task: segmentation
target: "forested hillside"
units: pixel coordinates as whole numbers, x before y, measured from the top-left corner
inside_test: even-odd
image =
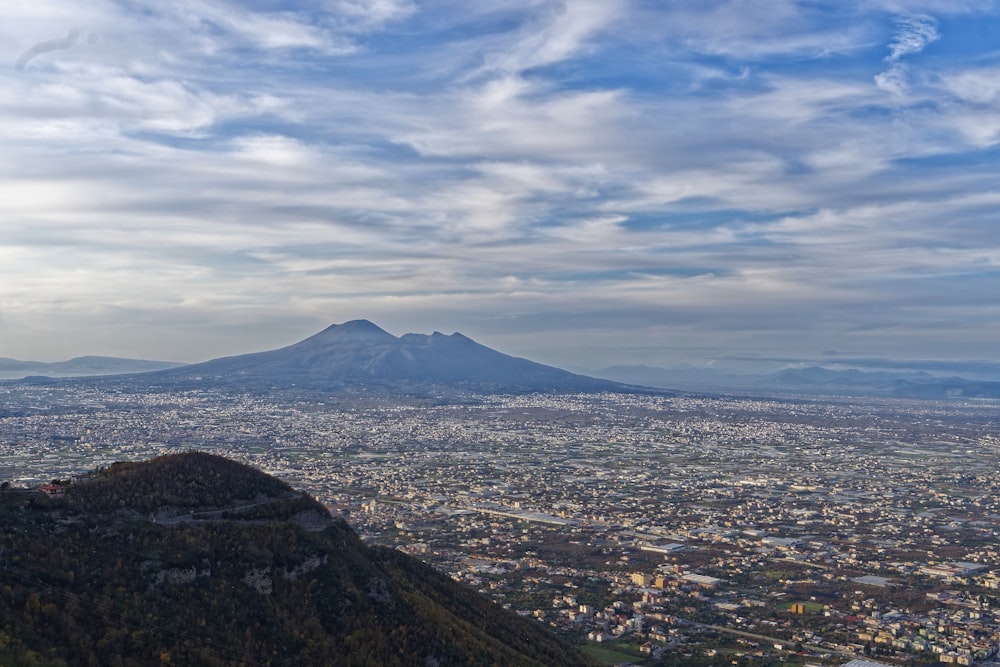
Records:
[[[365,546],[345,523],[330,518],[318,503],[259,471],[213,456],[192,453],[160,458],[140,464],[116,464],[87,483],[70,486],[64,498],[7,490],[0,497],[0,665],[372,665],[584,665],[586,659],[554,636],[399,552]],[[289,520],[312,514],[311,532]]]

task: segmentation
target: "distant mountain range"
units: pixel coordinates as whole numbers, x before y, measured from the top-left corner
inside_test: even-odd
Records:
[[[187,366],[168,362],[89,356],[53,363],[29,362],[0,358],[0,379],[25,378],[43,383],[48,378],[118,376],[108,380],[127,384],[133,388],[210,388],[261,391],[277,389],[297,389],[346,394],[434,396],[464,394],[551,392],[557,393],[596,392],[690,391],[759,394],[764,392],[928,398],[1000,398],[1000,382],[936,376],[926,372],[831,369],[819,366],[788,368],[770,375],[736,374],[692,366],[665,368],[640,365],[619,365],[579,374],[497,352],[459,333],[406,334],[396,337],[367,320],[356,320],[334,325],[300,342],[279,349],[221,358]]]
[[[52,377],[96,376],[148,372],[177,367],[183,364],[171,362],[144,360],[99,356],[81,356],[65,361],[51,362],[24,361],[8,358],[0,358],[0,379],[16,379],[34,375],[42,375]]]
[[[459,333],[407,334],[397,337],[366,320],[356,320],[332,326],[302,341],[280,349],[217,359],[201,363],[133,376],[128,381],[167,387],[181,386],[266,388],[287,387],[352,392],[376,390],[386,392],[422,395],[453,392],[491,393],[637,391],[618,382],[589,377],[504,354],[482,345]]]
[[[731,374],[712,369],[692,367],[664,368],[641,365],[611,366],[593,372],[594,376],[625,383],[676,390],[749,393],[776,392],[847,395],[879,395],[913,398],[939,399],[948,398],[1000,398],[1000,382],[980,381],[957,377],[938,377],[926,372],[863,371],[856,369],[830,369],[818,366],[785,369],[773,374]]]

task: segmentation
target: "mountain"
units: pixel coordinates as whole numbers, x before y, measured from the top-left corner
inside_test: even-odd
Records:
[[[118,463],[67,489],[61,498],[6,488],[0,496],[0,665],[106,665],[415,666],[480,665],[571,666],[591,664],[583,655],[536,624],[502,608],[412,558],[391,549],[366,546],[343,521],[332,518],[319,503],[258,470],[209,454],[189,452],[138,463]]]
[[[17,379],[31,375],[57,377],[95,376],[149,372],[181,366],[179,363],[98,356],[80,356],[65,361],[53,362],[23,361],[9,358],[0,358],[0,379]]]
[[[634,365],[630,366],[614,366],[591,372],[596,376],[625,383],[678,390],[730,392],[742,394],[759,394],[763,392],[774,392],[825,395],[885,396],[932,399],[971,398],[1000,398],[1000,382],[979,381],[958,377],[941,378],[924,371],[909,372],[897,371],[846,369],[831,369],[820,366],[808,366],[784,369],[776,373],[752,375],[727,374],[715,370],[686,366],[667,368]]]
[[[893,396],[903,398],[931,399],[1000,398],[1000,382],[979,381],[958,377],[939,377],[923,371],[913,372],[883,371],[863,371],[856,369],[832,370],[821,367],[805,367],[794,369],[788,369],[762,379],[760,385],[814,393],[877,396]]]
[[[330,327],[302,341],[280,349],[218,359],[141,376],[142,380],[167,385],[183,384],[303,387],[326,390],[377,389],[403,393],[458,391],[479,393],[628,391],[634,389],[611,381],[596,379],[504,354],[482,345],[459,333],[408,334],[396,337],[366,320],[356,320]]]
[[[1000,382],[986,381],[976,381],[958,377],[952,377],[917,383],[911,382],[900,382],[895,385],[892,392],[894,396],[909,398],[942,399],[1000,398]]]

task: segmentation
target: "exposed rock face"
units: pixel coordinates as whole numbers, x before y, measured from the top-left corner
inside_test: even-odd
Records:
[[[308,558],[298,565],[291,567],[274,568],[270,567],[260,568],[254,568],[248,571],[241,581],[248,586],[255,589],[259,594],[270,595],[273,591],[274,580],[275,576],[280,577],[289,581],[294,581],[300,577],[316,570],[329,561],[327,555],[320,556],[315,555]]]

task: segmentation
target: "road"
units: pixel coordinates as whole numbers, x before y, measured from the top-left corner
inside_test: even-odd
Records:
[[[786,646],[793,646],[798,643],[786,639],[758,634],[734,629],[729,627],[699,623],[685,619],[678,618],[678,624],[685,625],[702,629],[708,629],[766,642],[770,644],[780,644]],[[855,653],[833,649],[827,647],[803,643],[802,645],[803,649],[815,652],[835,654],[852,659],[857,659],[859,656]]]

